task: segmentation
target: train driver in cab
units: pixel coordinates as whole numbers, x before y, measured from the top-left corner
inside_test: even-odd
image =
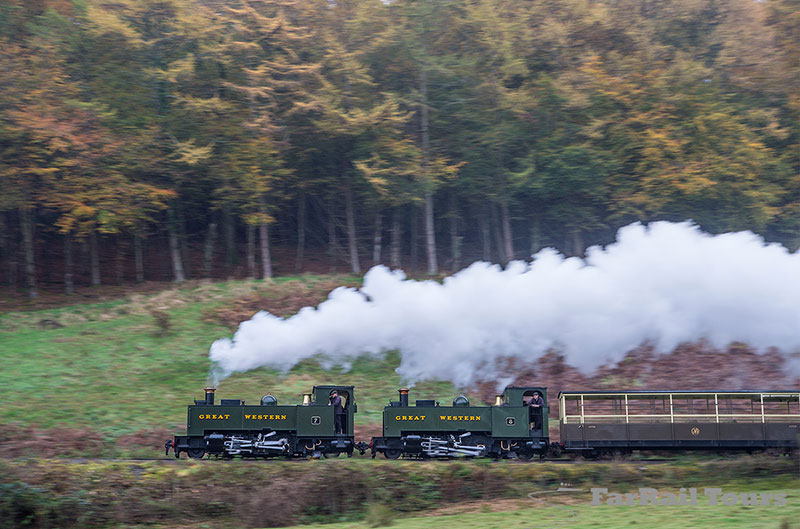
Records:
[[[329,405],[333,406],[334,410],[334,434],[340,434],[344,433],[343,430],[344,415],[345,413],[341,397],[335,389],[330,394],[329,401]]]
[[[531,429],[537,430],[542,428],[542,414],[544,403],[540,393],[536,391],[528,403],[529,411],[529,419],[531,423]]]

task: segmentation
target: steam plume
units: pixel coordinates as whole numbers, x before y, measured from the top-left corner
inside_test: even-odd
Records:
[[[216,340],[209,351],[216,377],[221,377],[263,366],[287,370],[302,360],[319,354],[335,363],[347,363],[360,354],[397,349],[402,354],[398,373],[409,380],[444,379],[461,386],[495,376],[499,358],[513,357],[532,362],[552,348],[562,352],[569,363],[588,373],[606,363],[620,361],[628,351],[647,341],[661,351],[669,351],[680,343],[704,338],[719,348],[734,342],[744,342],[761,349],[772,346],[791,352],[800,347],[800,256],[777,244],[768,244],[749,231],[711,236],[690,223],[657,222],[649,225],[633,224],[619,230],[615,244],[588,249],[586,259],[565,258],[553,249],[540,250],[531,263],[515,261],[504,269],[481,261],[439,282],[407,280],[404,273],[379,266],[367,272],[362,289],[338,288],[316,308],[307,307],[286,320],[262,311],[241,325],[232,339]]]

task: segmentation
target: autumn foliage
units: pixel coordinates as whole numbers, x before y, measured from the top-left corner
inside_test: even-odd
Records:
[[[479,258],[506,262],[549,245],[579,255],[588,244],[610,240],[616,228],[633,221],[693,219],[710,232],[751,229],[794,248],[800,244],[800,69],[799,7],[791,0],[536,1],[308,0],[74,0],[7,0],[0,5],[0,255],[5,283],[36,296],[43,270],[58,265],[59,278],[47,277],[71,293],[75,280],[91,283],[229,276],[271,277],[276,259],[281,270],[303,271],[316,256],[360,274],[365,265],[381,262],[436,274]]]

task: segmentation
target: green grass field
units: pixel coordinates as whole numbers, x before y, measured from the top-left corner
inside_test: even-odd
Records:
[[[800,528],[800,490],[794,489],[765,490],[769,493],[785,493],[788,501],[786,506],[733,506],[700,504],[695,506],[592,506],[590,495],[554,498],[546,502],[530,500],[528,508],[521,502],[516,509],[500,510],[489,501],[480,508],[485,511],[451,515],[395,518],[386,512],[373,517],[375,521],[297,526],[307,529],[360,529],[391,526],[407,529],[425,529],[433,527],[468,529],[616,529],[630,527],[638,527],[652,529],[722,529],[737,528],[760,529],[791,529]]]
[[[111,437],[147,429],[182,429],[185,423],[186,406],[195,398],[202,398],[209,366],[208,350],[215,339],[232,335],[223,324],[203,316],[244,296],[276,297],[303,286],[339,281],[353,283],[353,278],[309,277],[269,281],[236,281],[213,284],[199,284],[147,296],[132,296],[116,301],[68,306],[58,309],[0,314],[0,385],[5,399],[0,423],[47,428],[68,426],[95,429]],[[358,388],[359,423],[379,423],[381,409],[403,383],[394,370],[399,361],[398,355],[389,354],[382,358],[359,358],[348,373],[337,367],[325,372],[316,361],[307,361],[284,375],[266,368],[235,375],[220,383],[217,398],[241,398],[254,403],[269,390],[282,402],[299,403],[303,392],[309,391],[314,384],[331,383],[352,384]],[[456,390],[449,383],[420,383],[414,389],[419,398],[451,398]],[[152,311],[160,311],[168,315],[170,330],[162,332]],[[64,327],[55,328],[46,320],[53,321]]]

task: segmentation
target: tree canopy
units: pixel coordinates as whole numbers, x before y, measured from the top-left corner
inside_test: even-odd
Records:
[[[91,283],[238,276],[269,277],[276,273],[341,268],[358,274],[375,262],[436,274],[479,258],[504,263],[549,245],[578,256],[589,244],[608,242],[617,228],[632,221],[691,219],[712,232],[751,229],[795,249],[800,243],[800,8],[794,0],[566,0],[562,1],[444,0],[4,0],[0,10],[0,240],[5,281],[12,290],[24,285],[33,297],[43,281],[72,288],[73,276]]]

